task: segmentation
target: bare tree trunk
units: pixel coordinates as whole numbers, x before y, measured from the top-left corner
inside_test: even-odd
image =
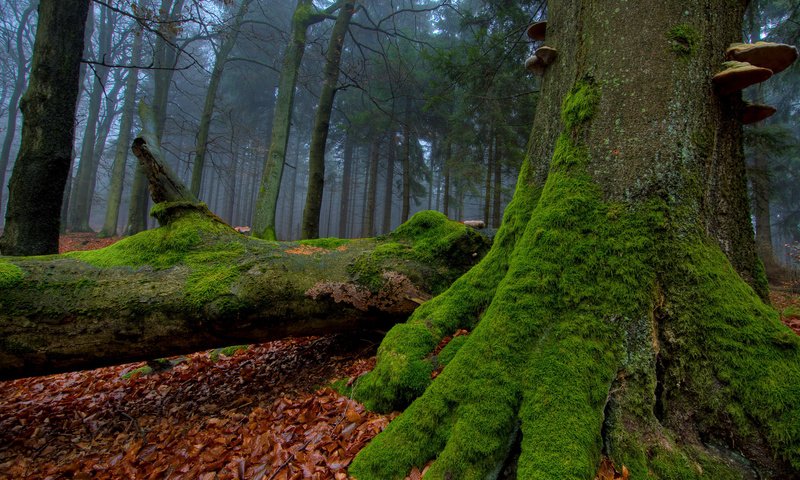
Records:
[[[166,29],[156,38],[153,63],[156,68],[154,75],[154,89],[152,106],[156,122],[155,133],[160,143],[164,131],[168,104],[169,91],[178,57],[178,51],[173,43],[175,39],[175,32],[170,29]],[[147,182],[141,169],[137,167],[134,174],[126,233],[130,235],[147,229],[149,198],[147,194]],[[159,10],[167,23],[176,21],[180,16],[185,0],[162,0]]]
[[[255,237],[272,240],[276,239],[275,227],[275,218],[282,175],[286,157],[286,149],[289,138],[297,77],[306,46],[307,29],[313,24],[321,21],[325,18],[316,12],[311,0],[298,0],[292,22],[291,38],[285,50],[280,76],[273,118],[270,144],[261,181],[252,222],[252,232]]]
[[[368,183],[366,187],[366,197],[362,231],[364,236],[371,237],[375,235],[375,216],[377,194],[378,172],[378,167],[380,156],[381,136],[376,136],[373,141],[370,149],[369,162]]]
[[[486,163],[486,170],[484,186],[484,204],[483,213],[484,225],[488,226],[490,219],[490,212],[492,192],[492,179],[494,159],[495,152],[494,149],[494,129],[490,127],[489,130],[489,139],[487,148]]]
[[[216,54],[215,62],[207,90],[203,109],[196,139],[195,154],[195,160],[192,168],[191,183],[191,191],[195,196],[199,196],[205,162],[205,158],[211,122],[213,116],[215,102],[227,59],[236,43],[247,10],[252,0],[240,0],[240,4],[232,24],[227,32],[223,33],[224,38],[220,47]]]
[[[349,211],[351,207],[352,174],[353,154],[353,142],[352,134],[348,132],[346,137],[344,146],[342,184],[342,189],[338,236],[344,238],[348,238],[349,215]]]
[[[5,255],[36,255],[56,253],[58,249],[61,203],[72,155],[75,110],[79,88],[80,59],[83,52],[85,23],[90,0],[43,0],[39,6],[39,17],[29,85],[20,105],[24,116],[21,146],[10,182],[8,207],[4,234],[0,241],[0,252]]]
[[[402,196],[401,223],[407,221],[410,213],[411,179],[411,130],[410,125],[411,117],[410,113],[411,103],[410,97],[406,98],[406,111],[405,120],[403,125],[404,145],[404,149],[402,161]]]
[[[384,201],[383,218],[382,233],[386,233],[391,230],[393,206],[393,194],[394,174],[396,158],[396,137],[394,132],[389,132],[389,139],[387,161],[386,176],[384,186]]]
[[[77,174],[72,189],[67,226],[68,230],[86,232],[91,231],[89,221],[93,192],[92,178],[95,177],[97,167],[95,150],[99,124],[99,117],[109,73],[109,68],[103,65],[97,65],[94,69],[94,80],[88,106],[88,111]],[[112,48],[113,18],[108,8],[102,8],[100,20],[98,58],[103,59],[108,57]]]
[[[19,103],[26,84],[26,79],[29,69],[29,63],[25,60],[24,41],[24,33],[28,26],[28,22],[38,3],[37,1],[32,1],[28,7],[24,10],[20,18],[20,24],[16,33],[16,43],[17,65],[16,78],[9,103],[7,123],[5,136],[0,154],[0,216],[4,210],[4,196],[6,188],[6,173],[10,160],[12,143],[16,134],[16,130],[18,115]]]
[[[443,208],[442,210],[445,215],[449,217],[450,212],[450,196],[451,184],[450,167],[452,148],[452,142],[448,138],[448,142],[444,160],[443,161],[444,180],[443,197]]]
[[[495,143],[494,179],[494,190],[493,205],[492,228],[499,228],[502,220],[502,148],[496,138]]]
[[[138,69],[133,68],[129,70],[125,88],[125,94],[119,131],[119,135],[116,147],[114,161],[112,167],[109,191],[106,208],[105,222],[98,236],[102,237],[116,236],[118,223],[120,206],[123,190],[131,131],[133,126],[137,86],[138,86]],[[130,65],[137,65],[141,58],[142,40],[141,26],[134,31],[134,39],[130,57]]]
[[[355,0],[342,0],[340,4],[339,14],[332,30],[327,52],[324,70],[324,81],[320,95],[313,128],[309,156],[309,172],[308,187],[303,218],[302,238],[318,238],[321,205],[323,195],[325,171],[325,154],[331,114],[338,81],[340,64],[345,38],[352,16],[355,11]]]

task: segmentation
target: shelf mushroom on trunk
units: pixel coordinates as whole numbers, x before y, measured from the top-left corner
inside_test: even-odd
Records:
[[[742,124],[749,124],[756,123],[770,117],[777,111],[776,108],[768,105],[753,103],[746,103],[742,113]]]
[[[768,42],[757,42],[754,44],[733,44],[726,50],[726,59],[742,62],[746,62],[755,66],[770,69],[774,75],[788,68],[798,57],[798,50],[793,46]]]
[[[536,50],[534,54],[526,60],[525,65],[526,69],[537,75],[543,75],[546,68],[554,62],[557,55],[557,50],[551,47],[543,46]]]

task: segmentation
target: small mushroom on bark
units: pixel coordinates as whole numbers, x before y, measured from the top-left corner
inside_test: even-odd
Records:
[[[543,75],[545,70],[555,59],[557,55],[557,50],[551,47],[546,46],[542,46],[530,57],[525,62],[526,69],[537,75]]]
[[[750,124],[758,122],[770,117],[777,111],[776,108],[769,105],[746,103],[742,113],[742,124]]]
[[[758,42],[754,44],[745,44],[739,43],[733,44],[726,50],[726,59],[742,62],[746,62],[752,65],[769,69],[775,74],[780,72],[789,67],[798,57],[798,52],[796,48],[790,45],[767,42]]]
[[[529,26],[527,30],[527,34],[529,38],[533,40],[542,41],[545,39],[547,24],[547,22],[538,22]]]
[[[728,61],[723,64],[725,70],[716,74],[711,80],[720,95],[727,95],[741,90],[751,85],[762,82],[770,78],[773,73],[770,69],[752,65],[746,62]]]

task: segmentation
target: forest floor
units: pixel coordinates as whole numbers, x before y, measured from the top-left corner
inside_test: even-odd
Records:
[[[397,414],[381,415],[365,411],[362,405],[328,387],[338,378],[351,382],[373,367],[380,337],[374,334],[289,339],[256,345],[202,352],[173,358],[169,369],[147,373],[145,363],[129,364],[93,370],[0,382],[0,479],[256,479],[346,479],[346,467],[365,444],[386,427]],[[777,289],[772,294],[772,303],[782,314],[783,321],[800,335],[800,295]],[[95,240],[92,234],[71,234],[62,239],[61,251],[97,248],[113,243],[114,239]],[[601,480],[626,478],[605,461],[596,477]],[[422,472],[414,469],[408,478],[419,479]]]

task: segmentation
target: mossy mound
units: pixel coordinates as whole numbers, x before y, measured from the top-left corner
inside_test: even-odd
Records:
[[[170,222],[164,226],[128,237],[108,247],[98,250],[66,253],[65,257],[77,259],[101,268],[126,267],[148,267],[158,270],[171,268],[181,265],[189,267],[190,273],[186,283],[185,292],[191,302],[198,307],[227,292],[239,273],[235,261],[246,252],[246,244],[249,240],[201,210],[185,210],[179,215],[172,216]],[[164,212],[168,210],[161,205],[156,205],[153,212]]]
[[[424,285],[431,293],[439,294],[457,278],[454,274],[455,270],[472,265],[488,251],[491,242],[474,230],[460,223],[448,219],[444,214],[434,211],[425,211],[417,213],[393,232],[381,238],[375,249],[361,256],[350,266],[349,271],[354,280],[369,287],[372,291],[378,291],[385,282],[383,272],[396,271],[409,277],[417,284]]]
[[[18,267],[0,258],[0,289],[13,287],[19,283],[24,277],[24,272]]]

